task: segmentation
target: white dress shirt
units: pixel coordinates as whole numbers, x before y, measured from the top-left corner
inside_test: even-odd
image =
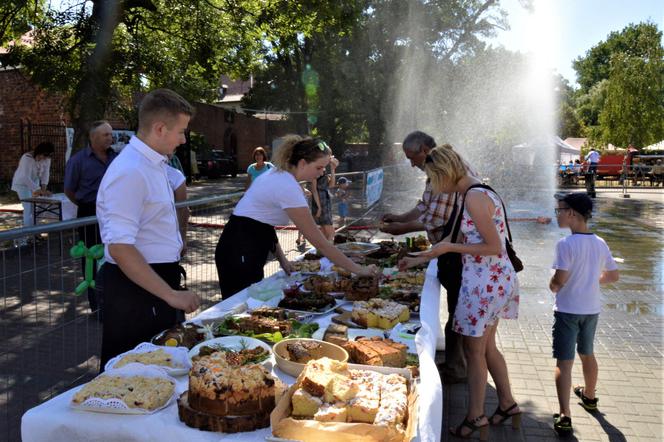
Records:
[[[108,251],[108,244],[133,244],[148,263],[166,263],[179,261],[182,242],[178,227],[173,190],[169,182],[166,163],[167,157],[158,153],[135,136],[110,165],[101,182],[97,198],[97,213],[102,241],[105,245],[105,258],[108,262],[115,263]]]
[[[12,190],[17,191],[19,187],[26,188],[32,192],[39,189],[41,185],[47,186],[49,179],[51,159],[48,157],[39,161],[35,159],[30,151],[21,157],[17,168],[14,174],[12,182]]]

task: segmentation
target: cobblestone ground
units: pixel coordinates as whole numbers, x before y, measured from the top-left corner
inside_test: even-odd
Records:
[[[600,370],[597,394],[600,399],[598,412],[588,413],[578,404],[572,393],[572,416],[575,433],[570,440],[589,441],[664,441],[663,412],[664,404],[662,370],[663,342],[662,293],[637,291],[629,292],[605,290],[605,307],[601,315],[596,337],[595,350]],[[516,321],[501,321],[498,332],[498,344],[506,360],[515,397],[524,413],[521,430],[514,430],[508,425],[490,428],[490,441],[552,441],[558,439],[552,428],[552,414],[559,411],[553,375],[555,361],[551,357],[551,334],[552,316],[549,294],[526,292],[521,295],[520,319]],[[468,398],[466,384],[455,384],[444,387],[443,428],[460,423],[464,417]],[[494,386],[489,376],[490,384],[487,388],[486,414],[492,414],[498,404]],[[573,384],[583,384],[580,360],[576,359],[573,374]],[[444,433],[443,440],[456,439]]]
[[[632,194],[632,199],[624,199],[616,192],[599,194],[590,227],[607,241],[615,258],[619,258],[620,280],[617,284],[603,288],[602,308],[595,341],[595,352],[599,366],[599,378],[597,394],[600,399],[598,413],[588,413],[578,404],[575,395],[571,394],[572,417],[575,434],[571,440],[588,441],[664,441],[664,387],[662,370],[664,342],[664,279],[662,230],[664,217],[664,194],[660,192]],[[490,441],[551,441],[559,439],[553,430],[552,415],[559,411],[554,379],[555,360],[551,356],[552,296],[547,287],[556,240],[570,233],[555,226],[512,222],[516,251],[527,266],[519,275],[521,290],[519,320],[502,321],[498,328],[497,342],[506,359],[514,395],[524,413],[521,430],[512,430],[510,425],[490,429]],[[444,386],[443,428],[459,424],[464,418],[468,398],[466,384]],[[496,408],[497,400],[494,386],[489,376],[485,413],[490,416]],[[573,371],[573,385],[583,383],[581,364],[577,357]],[[445,432],[442,440],[455,440]]]

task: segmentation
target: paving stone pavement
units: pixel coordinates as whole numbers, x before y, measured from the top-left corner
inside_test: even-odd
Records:
[[[626,442],[664,441],[664,389],[662,363],[664,349],[663,332],[662,302],[664,295],[661,291],[631,291],[603,290],[605,308],[601,312],[595,343],[595,352],[599,367],[599,378],[597,394],[599,398],[599,412],[587,413],[577,402],[573,392],[571,401],[574,436],[566,440]],[[507,362],[513,393],[523,412],[521,429],[514,431],[508,423],[501,427],[491,427],[489,439],[493,441],[553,441],[559,439],[552,428],[552,413],[559,412],[554,379],[555,360],[551,356],[551,327],[553,318],[549,293],[522,291],[519,320],[503,321],[499,325],[497,342]],[[466,384],[444,385],[443,441],[457,440],[446,433],[448,427],[460,423],[465,415],[468,397]],[[488,417],[495,409],[498,401],[490,375],[485,410]],[[573,384],[582,384],[583,380],[580,362],[577,356],[573,372]]]

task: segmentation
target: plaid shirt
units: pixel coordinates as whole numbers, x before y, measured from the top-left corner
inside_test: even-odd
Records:
[[[454,205],[456,193],[434,193],[431,188],[430,180],[427,180],[424,192],[416,207],[421,214],[418,220],[424,225],[429,241],[433,244],[440,242],[443,238],[443,227],[448,221],[452,213]]]
[[[425,189],[421,199],[415,207],[422,213],[418,219],[424,226],[429,240],[434,245],[444,239],[443,232],[443,228],[452,215],[455,201],[462,198],[456,193],[434,193],[432,190],[430,180],[427,179]],[[469,164],[464,162],[469,175],[477,178],[478,174]]]

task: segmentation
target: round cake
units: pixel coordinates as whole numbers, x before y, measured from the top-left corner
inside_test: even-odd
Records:
[[[265,413],[269,414],[275,407],[275,380],[262,365],[255,364],[235,366],[228,362],[225,352],[220,351],[194,360],[189,375],[189,383],[188,402],[190,407],[198,411],[218,416],[240,416]]]

